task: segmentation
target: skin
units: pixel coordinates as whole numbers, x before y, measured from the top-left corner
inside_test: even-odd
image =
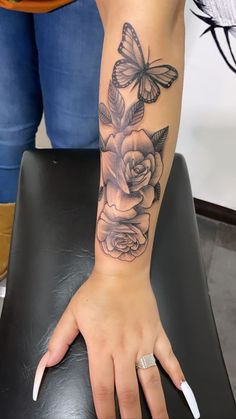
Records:
[[[97,1],[105,31],[105,36],[101,66],[100,93],[99,102],[106,103],[108,87],[114,64],[120,58],[117,48],[120,42],[122,26],[126,21],[130,22],[137,32],[141,41],[145,57],[150,46],[150,61],[163,57],[163,62],[169,63],[178,69],[178,79],[169,90],[163,89],[157,102],[146,106],[144,119],[136,129],[144,128],[152,133],[165,126],[170,128],[163,155],[164,170],[160,180],[162,194],[159,201],[155,202],[149,210],[150,216],[149,241],[145,252],[130,263],[116,259],[104,253],[99,242],[95,236],[95,264],[91,275],[78,290],[71,300],[60,320],[50,340],[48,348],[50,355],[46,366],[52,366],[60,362],[78,333],[82,333],[87,345],[90,377],[96,413],[99,419],[115,418],[114,395],[114,386],[118,395],[121,417],[127,419],[141,419],[141,411],[138,384],[138,379],[142,386],[152,417],[156,419],[168,419],[168,412],[162,387],[158,365],[147,369],[135,369],[135,362],[144,355],[153,352],[169,376],[178,390],[184,375],[160,320],[157,302],[150,283],[150,262],[155,228],[164,192],[173,160],[179,124],[182,91],[184,56],[184,23],[183,18],[184,2],[175,0],[123,0],[109,1]],[[137,90],[128,88],[121,91],[127,105],[133,104]],[[106,135],[106,127],[100,125],[101,134]],[[103,204],[98,202],[98,220]]]

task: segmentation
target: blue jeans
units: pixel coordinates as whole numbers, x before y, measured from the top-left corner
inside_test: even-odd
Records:
[[[45,14],[34,14],[0,9],[0,187],[0,203],[9,202],[15,202],[20,162],[24,150],[35,148],[35,136],[44,111],[46,130],[54,148],[98,148],[98,97],[99,75],[103,38],[103,28],[96,5],[95,0],[77,0],[75,2]]]

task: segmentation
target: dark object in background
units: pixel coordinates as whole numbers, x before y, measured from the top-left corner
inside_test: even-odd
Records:
[[[202,215],[211,219],[220,221],[229,224],[236,225],[236,211],[232,209],[228,208],[212,203],[205,201],[200,199],[194,198],[194,202],[195,208],[197,214]]]
[[[90,150],[39,150],[24,153],[18,193],[6,297],[0,324],[0,397],[1,419],[95,419],[95,415],[89,379],[86,346],[81,334],[75,341],[63,361],[57,366],[47,370],[36,404],[32,399],[32,388],[36,365],[46,349],[49,337],[71,296],[89,275],[94,261],[93,250],[99,175],[99,152]],[[187,169],[183,157],[176,154],[164,198],[158,223],[153,253],[151,274],[153,289],[157,297],[163,323],[188,380],[196,395],[202,419],[235,419],[236,410],[215,327],[201,258],[198,233]],[[170,418],[175,419],[190,419],[192,416],[181,392],[177,391],[162,370],[161,372]],[[143,419],[151,417],[140,386]]]

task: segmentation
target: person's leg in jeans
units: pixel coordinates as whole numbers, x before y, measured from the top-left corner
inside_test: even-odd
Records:
[[[47,133],[54,148],[98,148],[98,99],[99,77],[103,38],[103,28],[97,8],[95,0],[79,0],[46,14],[34,14],[36,44],[39,52],[39,67]]]
[[[37,54],[37,50],[34,38],[34,28],[33,15],[27,13],[10,11],[0,8],[0,66],[1,70],[0,75],[0,280],[6,275],[8,257],[16,194],[20,161],[24,150],[30,149],[34,148],[36,131],[42,115],[42,101],[38,70]]]

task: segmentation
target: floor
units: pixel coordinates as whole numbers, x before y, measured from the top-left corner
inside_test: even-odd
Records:
[[[236,399],[236,364],[235,360],[236,348],[236,335],[235,331],[236,317],[236,226],[231,226],[225,223],[219,222],[200,216],[197,217],[203,256],[207,273],[209,290],[217,327],[225,361],[233,390]],[[1,312],[5,290],[6,280],[0,285],[0,314]]]
[[[236,226],[229,225],[224,223],[215,221],[201,216],[197,216],[203,257],[207,274],[209,290],[215,319],[225,361],[231,383],[235,398],[236,400],[236,364],[235,360],[236,348],[236,291]]]

